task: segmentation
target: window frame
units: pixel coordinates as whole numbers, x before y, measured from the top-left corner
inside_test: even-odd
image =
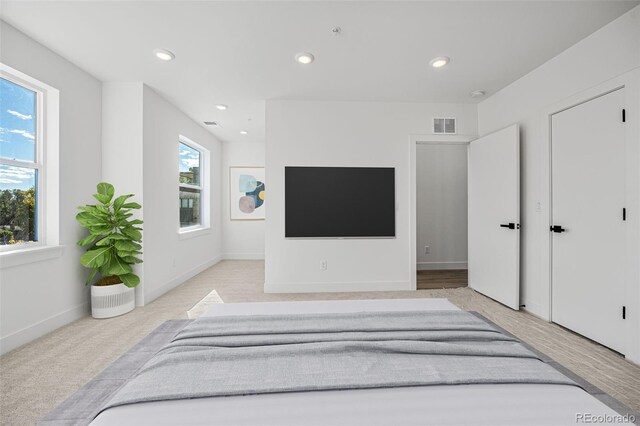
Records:
[[[178,232],[181,239],[199,235],[203,233],[208,233],[210,229],[210,187],[209,183],[210,179],[210,152],[205,147],[182,135],[178,136],[178,178],[180,175],[180,159],[179,154],[180,148],[180,144],[183,144],[194,150],[198,151],[200,155],[200,174],[199,185],[183,183],[178,180],[178,201],[180,198],[180,189],[183,188],[200,191],[200,223],[197,225],[186,226],[182,227],[180,221],[179,208],[178,211]]]
[[[36,249],[58,244],[57,229],[47,229],[54,228],[52,220],[47,220],[48,209],[47,205],[51,196],[48,187],[49,174],[47,164],[54,155],[49,155],[48,145],[50,141],[54,146],[49,151],[55,151],[55,157],[57,161],[57,125],[50,123],[50,119],[58,119],[59,92],[53,88],[5,65],[0,63],[0,77],[35,93],[35,112],[36,116],[34,141],[35,147],[34,162],[6,158],[0,156],[0,164],[11,167],[27,168],[36,171],[36,194],[35,225],[37,241],[18,244],[0,246],[0,254],[19,252],[26,252],[32,249]],[[57,174],[53,186],[57,189]],[[50,112],[55,117],[48,117]]]

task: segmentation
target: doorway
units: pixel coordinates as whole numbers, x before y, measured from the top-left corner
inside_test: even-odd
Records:
[[[467,203],[468,197],[467,184],[467,144],[428,142],[417,142],[416,147],[416,265],[417,272],[416,285],[417,290],[466,287],[468,283],[467,240]]]

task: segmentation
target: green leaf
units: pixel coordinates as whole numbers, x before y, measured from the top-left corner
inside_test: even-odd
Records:
[[[114,209],[116,212],[122,208],[126,200],[134,196],[134,194],[128,194],[117,197],[114,201]]]
[[[129,240],[129,237],[125,235],[121,234],[113,234],[109,236],[110,239],[115,240]]]
[[[87,280],[86,281],[85,285],[89,285],[95,276],[97,272],[97,269],[92,269],[92,270]]]
[[[109,204],[114,195],[115,191],[114,186],[108,183],[102,182],[97,185],[97,194],[95,194],[95,198],[96,198],[104,204]]]
[[[121,221],[123,221],[128,218],[134,215],[131,213],[124,213],[123,214],[124,210],[116,213],[115,216],[116,220]]]
[[[112,234],[107,236],[101,240],[95,245],[100,246],[104,246],[111,243],[112,241],[121,240],[128,240],[130,239],[126,236],[119,234]]]
[[[141,207],[141,205],[137,203],[133,202],[131,203],[127,203],[122,206],[122,208],[129,209],[140,209]]]
[[[96,243],[96,246],[101,247],[109,245],[111,242],[112,241],[108,238],[110,237],[104,237]],[[94,237],[98,237],[97,235]]]
[[[117,252],[119,257],[123,258],[131,256],[135,256],[143,254],[141,251],[126,251],[118,250]]]
[[[143,260],[140,259],[133,256],[125,256],[121,258],[129,264],[136,264],[143,263]]]
[[[98,237],[97,235],[89,235],[89,236],[78,241],[77,244],[79,246],[85,246],[89,245],[95,241]]]
[[[104,265],[109,261],[111,247],[100,247],[102,248],[93,249],[89,250],[81,256],[80,260],[82,265],[86,267],[93,268],[99,268]]]
[[[101,225],[95,226],[91,225],[87,227],[92,235],[102,235],[111,233],[113,231],[113,227],[108,225]]]
[[[125,251],[134,251],[139,250],[143,247],[141,245],[131,241],[125,240],[117,240],[115,244],[116,249],[120,251],[120,250]]]
[[[101,203],[106,206],[107,205],[109,205],[111,199],[109,196],[101,194],[93,194],[93,197]]]
[[[119,275],[119,277],[126,286],[132,288],[137,286],[140,282],[140,278],[136,275],[132,273],[128,273],[130,274]]]
[[[90,225],[95,225],[107,223],[107,219],[101,216],[96,213],[87,211],[76,214],[76,219],[82,226],[86,227]]]
[[[99,214],[102,213],[104,217],[105,216],[110,216],[111,214],[110,210],[106,207],[102,205],[96,205],[95,207]]]
[[[118,256],[114,255],[115,256],[111,256],[107,269],[108,275],[118,275],[127,274],[132,272],[131,266]]]
[[[121,228],[121,232],[135,241],[140,241],[142,238],[142,233],[138,230],[133,228],[125,227],[126,228]]]
[[[78,209],[82,210],[87,213],[89,213],[93,215],[95,215],[100,218],[103,218],[109,216],[110,212],[104,206],[98,205],[87,205],[83,206],[79,206]],[[99,207],[103,209],[101,211]]]
[[[134,225],[141,224],[145,223],[143,221],[138,219],[135,219],[130,221],[129,220],[128,225]]]

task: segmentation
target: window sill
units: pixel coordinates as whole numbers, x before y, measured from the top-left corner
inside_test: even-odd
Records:
[[[4,269],[21,265],[43,261],[56,258],[61,256],[63,250],[63,246],[40,246],[31,248],[27,248],[9,251],[0,252],[0,269]]]
[[[211,233],[211,228],[209,227],[205,228],[199,227],[200,228],[190,229],[180,230],[179,233],[179,240],[185,240],[209,234]]]

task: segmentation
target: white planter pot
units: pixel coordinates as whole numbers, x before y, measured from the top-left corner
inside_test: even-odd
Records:
[[[135,305],[135,292],[134,288],[130,288],[123,284],[115,284],[117,285],[99,286],[91,286],[91,301],[92,317],[100,319],[113,317],[127,313],[134,309]]]

